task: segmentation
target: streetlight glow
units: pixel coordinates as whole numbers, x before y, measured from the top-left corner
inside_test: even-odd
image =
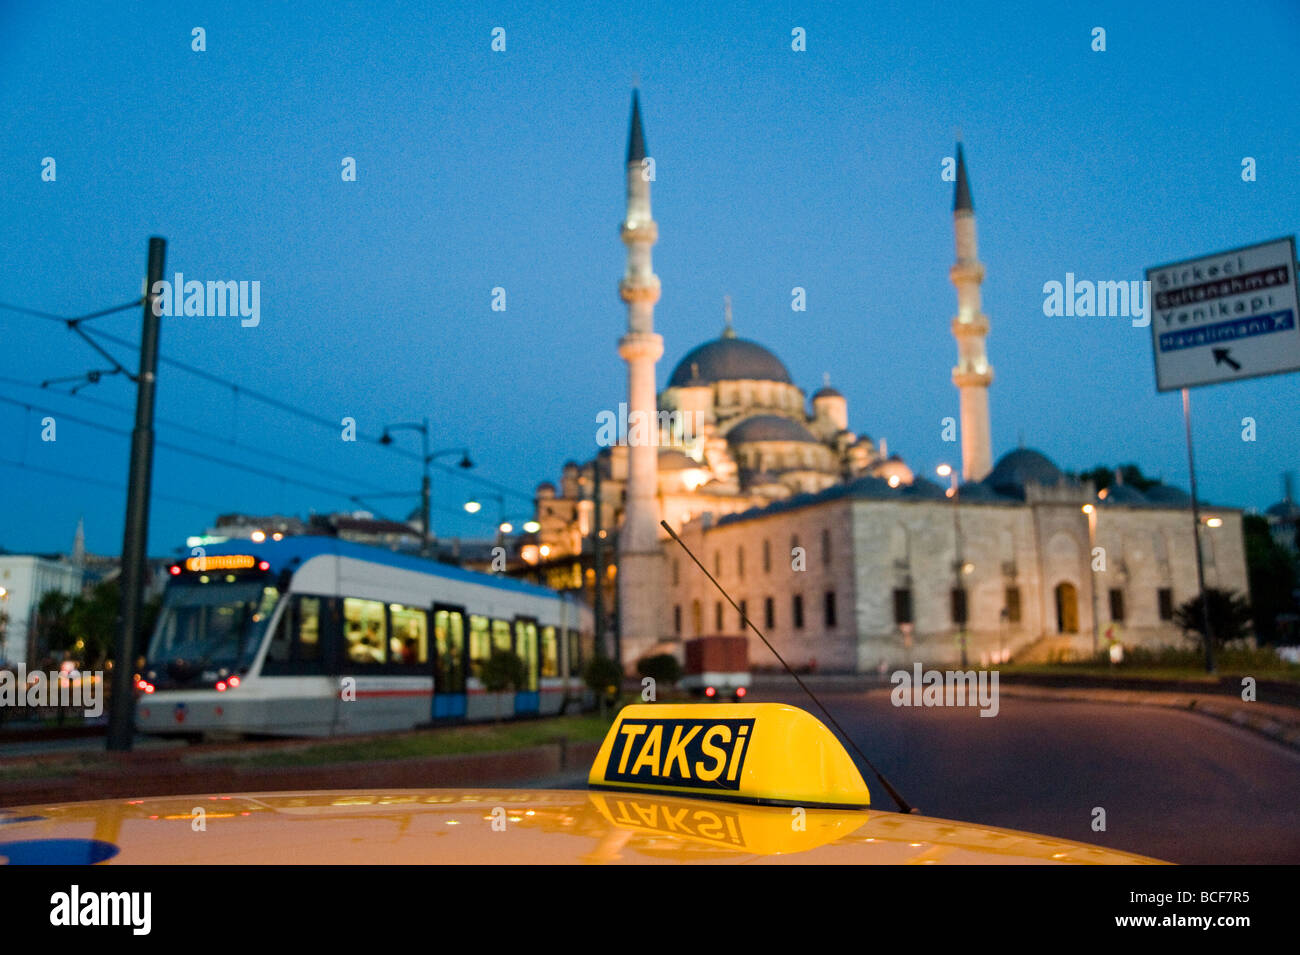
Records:
[[[936,472],[940,477],[948,477],[952,472],[952,468],[947,464],[942,464],[937,467]]]
[[[464,510],[469,513],[473,514],[478,513],[481,509],[481,503],[475,500],[469,500],[464,505]]]

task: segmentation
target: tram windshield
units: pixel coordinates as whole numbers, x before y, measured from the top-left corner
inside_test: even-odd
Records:
[[[249,665],[255,657],[279,596],[277,588],[260,580],[225,583],[175,583],[168,587],[147,658],[150,663],[189,670],[215,666],[235,668]]]

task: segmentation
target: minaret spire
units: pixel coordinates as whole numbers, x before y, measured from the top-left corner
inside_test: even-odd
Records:
[[[966,481],[980,481],[992,470],[991,430],[989,421],[988,390],[994,372],[988,361],[985,342],[989,329],[988,317],[982,313],[980,288],[984,275],[984,266],[979,262],[973,202],[961,141],[957,145],[957,176],[955,185],[953,210],[957,260],[950,270],[950,278],[957,290],[958,313],[952,321],[951,329],[958,345],[958,362],[952,373],[953,383],[959,389],[960,401],[963,476]]]
[[[724,296],[724,329],[722,335],[723,338],[730,339],[737,337],[733,325],[732,309],[730,295]]]
[[[626,212],[620,235],[627,249],[627,266],[618,290],[627,308],[627,333],[619,340],[619,354],[628,365],[628,448],[624,519],[618,538],[619,556],[618,572],[620,657],[626,665],[652,649],[663,631],[661,578],[663,557],[659,538],[658,449],[652,436],[658,436],[655,363],[663,354],[663,341],[653,328],[654,307],[660,296],[660,281],[653,271],[651,250],[657,239],[657,225],[652,216],[650,197],[651,168],[647,163],[638,92],[634,88],[626,165]]]

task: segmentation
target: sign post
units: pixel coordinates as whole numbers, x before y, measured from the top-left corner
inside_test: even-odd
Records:
[[[1189,388],[1300,370],[1300,300],[1297,296],[1295,240],[1293,236],[1197,258],[1146,269],[1146,273],[1157,387],[1158,392],[1180,390],[1187,444],[1198,583],[1202,607],[1207,673],[1215,670],[1212,626],[1204,577],[1199,506],[1191,428]]]

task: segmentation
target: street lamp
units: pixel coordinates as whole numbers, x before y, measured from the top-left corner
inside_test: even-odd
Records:
[[[431,482],[430,467],[433,461],[442,457],[459,454],[461,458],[457,466],[467,470],[474,467],[466,448],[451,448],[433,452],[429,451],[430,435],[429,419],[425,417],[419,422],[410,422],[390,424],[384,427],[379,442],[385,446],[393,443],[392,431],[401,430],[411,430],[420,432],[422,441],[421,452],[422,469],[421,498],[422,527],[421,532],[421,555],[428,556],[430,537]]]
[[[1082,511],[1088,518],[1089,552],[1089,565],[1091,569],[1092,615],[1093,621],[1093,652],[1094,658],[1098,652],[1099,636],[1099,625],[1097,573],[1093,556],[1096,549],[1096,531],[1097,509],[1092,503],[1082,505]]]
[[[968,608],[963,576],[967,571],[967,566],[963,556],[962,539],[959,510],[959,489],[957,472],[949,465],[945,463],[939,465],[936,469],[937,476],[950,478],[950,486],[945,495],[954,502],[955,551],[954,570],[956,586],[954,593],[954,621],[959,627],[958,635],[961,652],[961,665],[964,670],[967,665],[967,629]]]

